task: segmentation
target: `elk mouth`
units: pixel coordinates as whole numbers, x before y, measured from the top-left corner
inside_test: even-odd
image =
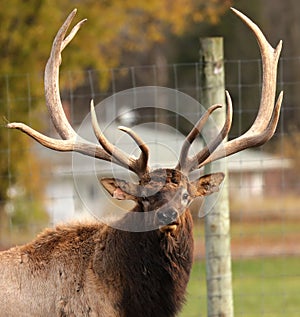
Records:
[[[159,230],[164,233],[171,233],[175,231],[179,225],[179,223],[176,219],[176,221],[174,221],[168,224],[159,226]]]
[[[173,222],[168,225],[167,226],[167,227],[169,231],[173,231],[176,230],[179,224],[179,222],[177,221],[175,221]]]

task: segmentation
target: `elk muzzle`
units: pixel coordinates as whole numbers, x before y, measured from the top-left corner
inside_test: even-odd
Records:
[[[179,215],[178,210],[173,207],[165,207],[167,208],[163,208],[158,211],[157,212],[157,218],[158,224],[160,227],[169,226],[167,225],[173,226],[177,226],[178,224],[177,220],[178,220]]]

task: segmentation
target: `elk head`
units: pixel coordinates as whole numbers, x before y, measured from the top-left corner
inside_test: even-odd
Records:
[[[100,145],[90,143],[80,138],[70,125],[64,113],[59,92],[59,69],[62,51],[73,38],[85,20],[78,23],[66,37],[67,31],[76,13],[76,9],[69,15],[55,37],[50,56],[45,71],[45,91],[46,103],[53,123],[62,140],[50,138],[36,131],[23,123],[9,123],[7,127],[19,129],[43,145],[51,149],[59,151],[74,151],[119,165],[135,173],[139,178],[139,183],[135,184],[122,180],[111,178],[102,179],[101,183],[114,198],[122,200],[127,199],[135,201],[137,206],[132,211],[141,212],[155,211],[157,225],[165,232],[174,232],[181,220],[180,216],[195,197],[208,195],[218,190],[224,176],[221,172],[204,176],[194,181],[189,181],[189,174],[209,163],[247,148],[261,145],[271,138],[277,126],[283,94],[281,93],[275,105],[277,66],[281,48],[281,41],[275,49],[271,47],[258,27],[239,11],[232,9],[246,24],[253,32],[258,42],[261,51],[263,71],[263,79],[261,101],[257,117],[249,130],[239,137],[229,141],[223,142],[230,130],[232,119],[232,105],[230,95],[226,91],[227,111],[225,123],[217,137],[208,144],[200,151],[193,156],[189,156],[189,150],[191,145],[200,132],[212,112],[221,107],[220,105],[213,105],[205,112],[184,140],[177,165],[172,169],[159,169],[152,171],[148,165],[149,157],[149,148],[133,130],[125,127],[119,128],[131,137],[140,149],[140,156],[135,158],[126,154],[108,141],[100,129],[97,120],[93,102],[91,102],[91,115],[93,128]]]

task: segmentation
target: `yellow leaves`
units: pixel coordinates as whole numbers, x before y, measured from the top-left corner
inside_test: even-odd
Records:
[[[64,60],[63,68],[78,68],[93,67],[99,69],[103,69],[118,65],[122,54],[125,50],[134,51],[145,51],[155,43],[164,41],[169,34],[181,35],[195,23],[208,19],[215,24],[219,17],[231,3],[223,0],[133,0],[129,1],[119,0],[102,1],[90,0],[83,0],[76,3],[78,10],[76,21],[86,17],[88,21],[70,45],[76,49],[68,48],[73,57]],[[53,37],[66,16],[73,8],[68,0],[51,0],[25,2],[21,0],[11,0],[0,12],[0,43],[2,50],[6,48],[9,59],[6,64],[0,63],[0,72],[15,71],[21,72],[41,70],[47,59]]]
[[[152,43],[163,41],[170,32],[178,35],[183,34],[186,29],[195,21],[199,22],[208,17],[212,20],[218,14],[219,7],[224,8],[227,1],[217,1],[213,0],[209,1],[181,0],[174,1],[172,0],[159,0],[139,1],[137,0],[129,1],[111,0],[109,7],[105,7],[106,12],[98,18],[102,21],[102,29],[101,34],[109,37],[118,39],[120,45],[124,45],[120,49],[124,48],[143,49],[147,48]],[[212,2],[213,7],[209,6]]]

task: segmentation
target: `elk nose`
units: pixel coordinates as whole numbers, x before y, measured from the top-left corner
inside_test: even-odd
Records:
[[[160,225],[166,225],[171,223],[175,221],[178,217],[178,213],[176,209],[174,208],[169,208],[158,211],[157,216],[159,224]]]

